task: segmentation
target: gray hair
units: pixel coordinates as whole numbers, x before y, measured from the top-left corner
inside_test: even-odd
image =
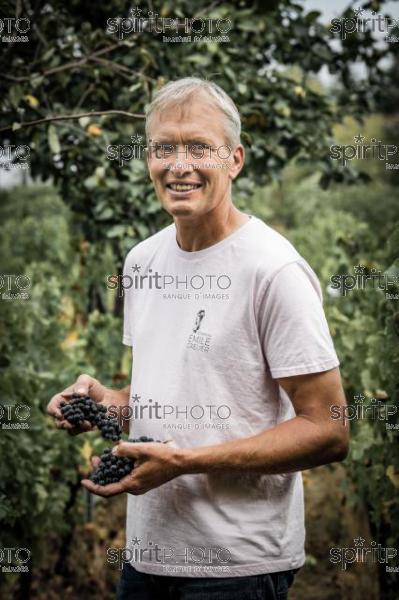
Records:
[[[224,115],[225,127],[227,142],[234,147],[242,142],[240,141],[241,129],[241,122],[239,113],[237,108],[233,101],[225,91],[219,86],[213,82],[203,79],[195,77],[187,77],[181,79],[169,82],[161,88],[146,110],[146,136],[149,140],[149,133],[152,117],[154,113],[163,111],[167,106],[175,103],[184,104],[188,102],[196,92],[202,91],[207,94],[215,106],[222,111]]]

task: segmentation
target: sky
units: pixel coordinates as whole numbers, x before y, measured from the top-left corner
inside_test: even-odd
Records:
[[[318,10],[322,13],[320,19],[326,23],[330,23],[333,18],[340,16],[345,8],[352,6],[354,10],[364,4],[364,0],[332,0],[299,0],[299,3],[303,5],[308,11],[313,10]],[[399,21],[399,1],[391,0],[383,4],[381,9],[378,14],[388,14],[390,17]],[[322,84],[328,87],[334,85],[334,77],[329,74],[327,67],[323,67],[319,73],[318,77]],[[361,79],[365,74],[365,69],[363,64],[356,64],[351,68],[354,75]],[[377,26],[373,35],[379,44],[385,45],[384,39],[387,32],[379,32]],[[364,11],[363,18],[372,17],[371,11]],[[383,61],[381,65],[389,66],[389,61]]]
[[[352,3],[351,0],[320,0],[322,1],[314,0],[299,0],[299,3],[305,6],[309,10],[319,10],[326,18],[326,20],[330,20],[335,17],[339,16],[347,6],[352,5],[356,8],[360,6],[363,2],[354,0]],[[399,19],[399,2],[395,1],[389,1],[383,6],[382,13],[388,13],[392,18]]]

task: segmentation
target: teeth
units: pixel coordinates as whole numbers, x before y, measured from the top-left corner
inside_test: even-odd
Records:
[[[171,184],[170,185],[171,189],[175,190],[176,191],[187,191],[195,189],[200,186],[198,185],[200,184],[177,184],[173,183]]]

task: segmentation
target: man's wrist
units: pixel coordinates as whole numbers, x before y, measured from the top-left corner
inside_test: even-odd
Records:
[[[177,467],[181,475],[186,474],[192,474],[197,473],[204,472],[201,461],[200,449],[192,448],[182,448],[178,450],[176,456],[176,461]]]

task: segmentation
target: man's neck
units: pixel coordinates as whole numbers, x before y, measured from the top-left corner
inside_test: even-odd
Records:
[[[176,234],[177,242],[181,249],[188,252],[198,251],[209,247],[219,242],[231,234],[249,220],[248,216],[230,204],[225,210],[219,211],[217,215],[212,211],[195,220],[190,220],[175,218]]]

